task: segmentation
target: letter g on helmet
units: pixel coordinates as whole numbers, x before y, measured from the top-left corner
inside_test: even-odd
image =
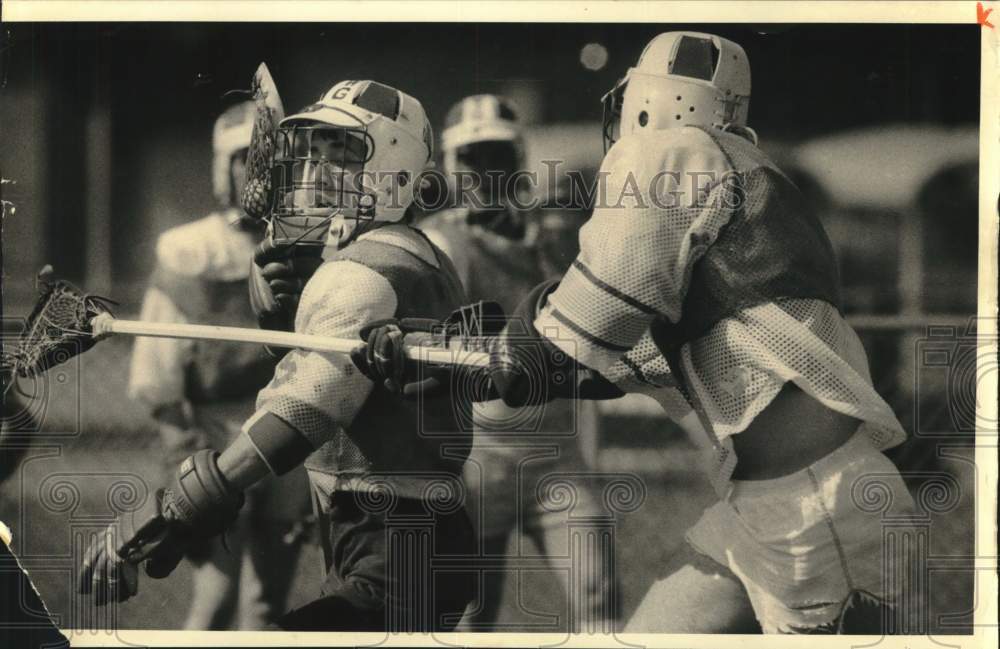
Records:
[[[294,129],[324,127],[338,129],[363,142],[364,155],[353,161],[360,163],[360,170],[353,172],[351,191],[358,194],[355,209],[344,211],[345,204],[339,205],[345,217],[367,220],[394,222],[402,219],[413,200],[421,172],[429,165],[433,152],[433,133],[424,109],[417,99],[395,88],[371,80],[347,80],[337,84],[324,93],[316,103],[282,120],[279,126],[279,141],[276,162],[289,155],[299,162],[305,159],[300,151],[292,151],[297,147]],[[279,184],[277,205],[283,205]],[[282,141],[287,145],[283,152]]]

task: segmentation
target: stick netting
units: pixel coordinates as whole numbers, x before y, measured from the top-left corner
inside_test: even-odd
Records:
[[[91,320],[97,315],[110,311],[110,305],[117,304],[107,298],[86,294],[69,282],[62,280],[50,280],[51,268],[45,268],[38,276],[39,297],[14,348],[3,350],[2,362],[4,373],[25,377],[29,377],[62,363],[92,347],[97,339],[92,335]]]

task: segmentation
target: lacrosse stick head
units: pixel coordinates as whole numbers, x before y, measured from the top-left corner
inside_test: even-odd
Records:
[[[2,360],[5,383],[17,376],[28,377],[37,375],[56,365],[63,363],[91,348],[97,341],[92,324],[93,319],[102,314],[110,314],[110,305],[117,304],[106,298],[86,294],[69,282],[53,279],[51,266],[46,266],[39,274],[37,282],[39,297],[13,350],[4,350]]]
[[[261,63],[254,76],[251,90],[255,109],[254,114],[254,123],[246,161],[246,183],[243,188],[240,203],[246,214],[255,219],[266,219],[270,216],[274,197],[271,176],[276,144],[276,132],[278,124],[284,116],[284,109],[276,86],[266,65]]]

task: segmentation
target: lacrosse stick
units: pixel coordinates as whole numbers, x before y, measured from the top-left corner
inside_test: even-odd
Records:
[[[366,343],[360,340],[235,327],[164,323],[115,319],[110,310],[111,300],[86,294],[68,282],[60,280],[51,281],[51,267],[47,266],[39,275],[40,296],[14,349],[3,353],[3,372],[23,377],[33,376],[88,350],[100,340],[112,334],[205,340],[225,341],[348,354]],[[429,363],[473,367],[488,367],[489,353],[463,350],[458,340],[448,349],[435,344],[431,333],[416,344],[408,346],[404,353],[412,360]]]
[[[251,93],[255,104],[255,119],[246,164],[247,180],[241,195],[241,205],[246,213],[256,219],[265,219],[270,216],[272,196],[272,184],[271,173],[276,145],[276,132],[278,124],[284,116],[284,108],[275,83],[266,65],[261,63],[255,73],[252,83]]]

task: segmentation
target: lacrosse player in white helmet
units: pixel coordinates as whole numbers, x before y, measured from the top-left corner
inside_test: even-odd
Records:
[[[493,300],[509,313],[532,287],[549,278],[564,260],[545,258],[543,219],[563,216],[524,208],[526,188],[515,186],[516,174],[525,170],[523,134],[516,107],[508,99],[487,93],[463,98],[448,111],[441,139],[444,172],[452,193],[449,207],[419,222],[420,229],[452,259],[470,300]],[[569,517],[599,516],[603,513],[589,481],[582,479],[573,485],[576,501],[570,513],[537,496],[542,479],[556,471],[583,471],[577,429],[583,428],[582,418],[596,415],[591,403],[567,401],[529,407],[536,412],[509,407],[498,399],[474,407],[475,445],[465,468],[470,513],[479,533],[481,553],[495,558],[506,555],[510,536],[520,533],[532,538],[541,555],[569,556]],[[616,612],[612,569],[599,557],[583,562],[567,582],[573,591],[567,595],[582,614],[574,617],[575,631],[586,629],[612,631]],[[463,623],[469,631],[492,631],[498,622],[504,579],[515,579],[514,572],[482,571],[479,604]]]
[[[406,220],[427,164],[414,162],[433,135],[419,102],[405,94],[401,100],[380,90],[386,86],[365,81],[344,81],[323,95],[318,102],[305,107],[301,113],[283,120],[278,138],[271,181],[278,185],[268,198],[271,233],[254,254],[258,269],[252,269],[251,298],[263,328],[292,330],[295,311],[304,284],[323,260],[376,225]],[[341,159],[318,165],[308,159],[310,148],[335,146]],[[400,102],[391,106],[372,106],[398,115],[395,121],[352,102],[361,88],[366,91],[360,102]],[[346,142],[326,142],[325,138],[346,138]],[[399,137],[404,127],[406,138]],[[379,148],[373,143],[385,141]]]
[[[255,319],[246,296],[248,261],[263,232],[259,224],[247,218],[236,202],[245,181],[244,163],[253,125],[253,103],[245,102],[231,106],[217,119],[213,131],[212,186],[219,209],[199,219],[161,233],[156,245],[156,266],[142,304],[141,318],[148,321],[253,326]],[[273,373],[274,361],[257,348],[223,342],[141,337],[134,342],[128,394],[148,407],[159,427],[167,472],[173,472],[182,460],[196,451],[222,445],[238,434],[246,411],[252,407],[257,393]],[[228,539],[229,550],[217,539],[190,547],[188,557],[193,566],[193,591],[184,628],[190,630],[261,629],[282,613],[293,572],[287,569],[273,571],[275,560],[294,566],[299,543],[285,544],[283,537],[309,509],[304,471],[265,482],[250,495],[247,510]],[[257,528],[249,530],[251,515]]]
[[[895,414],[872,387],[865,350],[839,311],[839,280],[832,248],[819,221],[789,179],[756,147],[756,136],[747,126],[751,72],[743,48],[726,39],[705,33],[669,32],[652,39],[636,64],[605,98],[604,135],[608,143],[597,207],[580,234],[581,253],[557,286],[541,285],[516,309],[513,321],[533,323],[535,337],[501,335],[490,377],[494,391],[510,403],[530,403],[539,381],[549,382],[551,395],[570,385],[555,358],[566,353],[579,361],[578,383],[610,378],[623,390],[643,380],[643,372],[621,372],[622,354],[652,340],[701,424],[711,478],[720,498],[688,532],[686,543],[663,570],[625,629],[637,632],[835,632],[876,634],[897,631],[906,620],[890,612],[916,610],[912,594],[886,576],[906,573],[905,559],[883,540],[883,519],[906,520],[914,504],[895,467],[881,452],[902,442],[906,435]],[[376,377],[399,371],[405,328],[384,325],[373,329],[368,339],[375,361],[362,369]],[[857,498],[867,487],[891,491],[883,512]],[[671,408],[677,405],[677,388],[648,391]]]
[[[164,576],[175,567],[177,553],[196,539],[214,536],[226,529],[242,503],[244,490],[271,473],[282,475],[304,462],[327,522],[327,570],[320,598],[283,616],[277,625],[288,630],[429,631],[451,629],[475,593],[472,576],[448,566],[436,569],[436,560],[470,555],[475,549],[473,530],[463,506],[461,472],[472,438],[457,422],[454,410],[462,404],[445,396],[413,402],[374,387],[344,355],[292,350],[279,361],[271,381],[258,395],[255,413],[244,422],[241,435],[221,453],[203,450],[183,462],[173,483],[142,510],[122,516],[109,530],[109,541],[93,547],[83,570],[84,590],[96,593],[99,601],[126,599],[135,592],[135,565],[146,561],[149,575]],[[461,283],[446,256],[415,229],[401,223],[412,201],[412,189],[432,157],[432,132],[420,102],[406,93],[373,81],[342,81],[323,95],[318,102],[282,120],[274,134],[272,228],[275,235],[333,249],[305,286],[295,317],[296,333],[355,338],[364,323],[385,318],[442,318],[465,301]]]

